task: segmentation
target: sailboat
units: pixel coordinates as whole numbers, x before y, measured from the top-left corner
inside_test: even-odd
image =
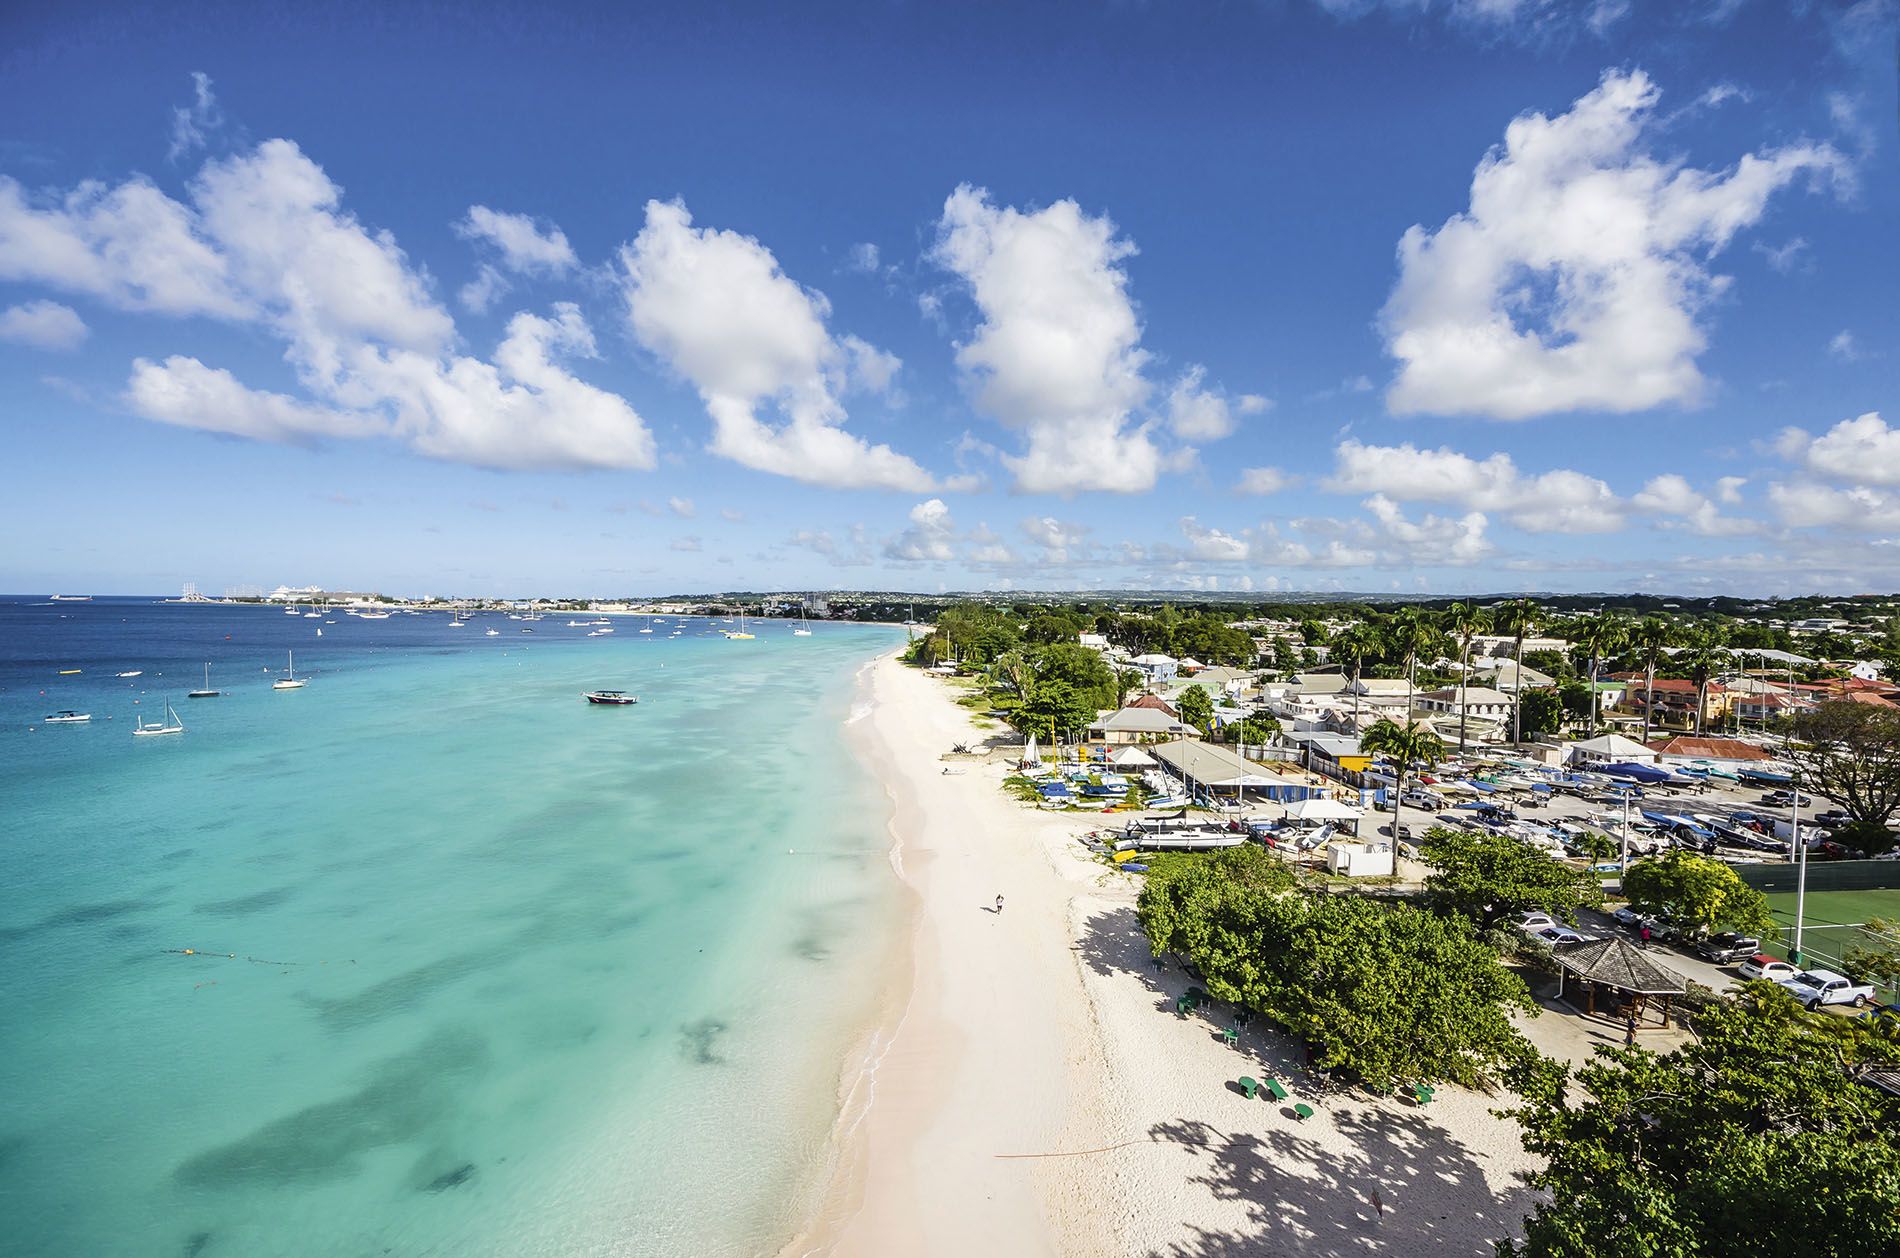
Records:
[[[146,724],[141,714],[133,732],[135,736],[149,736],[182,733],[185,728],[168,701],[165,705],[167,720],[163,723]]]
[[[745,630],[744,611],[740,610],[738,618],[738,629],[721,631],[725,637],[731,640],[746,640],[753,639],[755,635]]]
[[[208,661],[205,666],[205,688],[188,692],[187,697],[192,699],[210,697],[217,697],[221,696],[221,691],[211,688],[209,681],[209,666]]]
[[[273,681],[273,690],[285,690],[302,688],[307,684],[306,680],[294,678],[294,652],[287,652],[288,662],[287,676]]]
[[[792,632],[792,636],[811,636],[812,632],[809,627],[804,606],[801,604],[799,624]]]

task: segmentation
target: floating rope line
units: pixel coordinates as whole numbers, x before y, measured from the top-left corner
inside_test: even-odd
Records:
[[[1224,1144],[1216,1145],[1210,1142],[1186,1137],[1173,1137],[1150,1136],[1145,1138],[1133,1139],[1093,1149],[1028,1153],[1001,1153],[992,1155],[998,1159],[1035,1159],[1086,1156],[1144,1144],[1184,1144],[1207,1149],[1227,1148],[1244,1142],[1244,1138],[1230,1137]]]
[[[313,963],[297,961],[284,961],[248,956],[239,957],[236,953],[220,953],[191,948],[175,948],[163,950],[165,954],[173,955],[203,957],[211,959],[239,959],[255,964],[278,967],[304,967]],[[335,962],[335,964],[358,964],[354,958]],[[333,964],[328,959],[314,963],[318,966]]]

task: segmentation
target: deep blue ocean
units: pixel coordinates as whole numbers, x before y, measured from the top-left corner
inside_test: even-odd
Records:
[[[0,1254],[46,1256],[767,1254],[785,1239],[825,1168],[841,1063],[871,1010],[901,911],[887,856],[888,802],[844,744],[858,669],[902,638],[874,626],[752,624],[753,641],[728,641],[708,621],[614,617],[609,637],[551,615],[529,625],[490,613],[451,629],[448,614],[290,617],[277,607],[0,599]],[[161,719],[168,700],[187,729],[175,737],[133,737],[137,719]],[[590,707],[580,693],[601,686],[637,692],[637,707]],[[292,648],[305,689],[273,691]],[[187,700],[209,664],[220,698]],[[45,725],[59,708],[91,713],[87,725]]]

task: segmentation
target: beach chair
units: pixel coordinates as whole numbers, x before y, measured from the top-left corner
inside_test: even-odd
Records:
[[[1276,1079],[1269,1079],[1264,1085],[1267,1091],[1275,1100],[1284,1101],[1288,1099],[1289,1093],[1285,1086]]]
[[[1238,1032],[1238,1028],[1230,1026],[1221,1032],[1221,1036],[1227,1046],[1232,1047],[1237,1046]]]
[[[1423,1085],[1413,1085],[1407,1089],[1407,1093],[1416,1105],[1423,1106],[1431,1103],[1435,1095],[1435,1088]]]
[[[1314,1115],[1314,1111],[1312,1107],[1304,1103],[1297,1103],[1293,1107],[1296,1118],[1302,1122],[1310,1118]]]
[[[1184,1016],[1194,1009],[1194,1001],[1192,996],[1184,994],[1176,999],[1175,1006],[1177,1015]]]
[[[1260,1085],[1258,1081],[1250,1077],[1241,1077],[1237,1082],[1245,1098],[1250,1100],[1255,1099]]]

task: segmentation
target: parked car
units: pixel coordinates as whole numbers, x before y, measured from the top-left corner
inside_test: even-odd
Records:
[[[1407,807],[1414,807],[1431,811],[1435,811],[1444,807],[1446,801],[1434,792],[1416,789],[1408,789],[1400,798],[1401,804]]]
[[[1594,937],[1572,928],[1560,925],[1554,925],[1536,932],[1536,937],[1554,946],[1584,943],[1593,941]]]
[[[1833,828],[1848,825],[1852,820],[1851,815],[1844,810],[1836,808],[1820,813],[1812,819],[1815,824],[1822,827]]]
[[[1658,919],[1641,914],[1626,904],[1612,913],[1613,919],[1620,925],[1632,930],[1637,930],[1647,924],[1653,933],[1657,933],[1660,926]]]
[[[1726,964],[1756,955],[1759,951],[1761,944],[1758,938],[1733,932],[1722,932],[1695,943],[1692,950],[1695,955],[1716,964]]]
[[[1560,925],[1551,915],[1543,912],[1529,912],[1516,919],[1513,924],[1518,931],[1528,934],[1535,934],[1543,930]]]
[[[1760,802],[1765,805],[1775,807],[1791,807],[1798,803],[1803,806],[1813,804],[1812,798],[1804,793],[1800,794],[1788,789],[1778,789],[1762,794]]]
[[[1779,982],[1785,979],[1791,979],[1800,973],[1798,967],[1764,953],[1757,953],[1742,962],[1739,968],[1742,976],[1749,979]]]
[[[1811,1010],[1823,1005],[1851,1004],[1863,1008],[1874,1002],[1874,987],[1870,984],[1859,984],[1837,973],[1823,970],[1804,971],[1789,979],[1780,980],[1779,984],[1807,1008]]]

